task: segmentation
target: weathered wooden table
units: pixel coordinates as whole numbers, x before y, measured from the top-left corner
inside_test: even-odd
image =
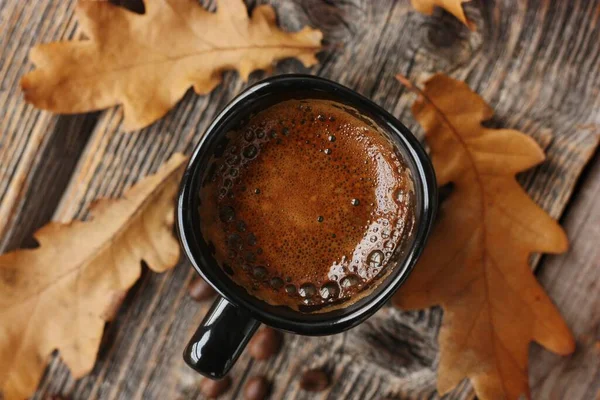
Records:
[[[533,136],[549,154],[547,162],[520,177],[520,181],[543,208],[562,221],[573,244],[566,255],[533,259],[539,279],[558,306],[577,338],[577,350],[570,358],[551,355],[534,344],[531,349],[530,381],[535,399],[589,400],[597,397],[600,384],[600,158],[595,151],[600,135],[600,0],[482,0],[466,7],[469,15],[476,21],[478,29],[472,33],[449,15],[440,11],[430,18],[414,12],[408,1],[332,0],[283,0],[274,2],[280,24],[291,31],[307,24],[323,30],[329,49],[319,55],[320,63],[308,72],[293,60],[280,63],[275,73],[306,72],[334,79],[368,96],[405,122],[418,136],[423,134],[408,110],[414,98],[393,77],[400,72],[418,83],[437,70],[466,81],[497,110],[491,126],[516,128]],[[189,94],[169,115],[141,132],[125,133],[120,129],[122,115],[119,109],[77,116],[58,116],[36,110],[23,102],[18,86],[19,77],[32,68],[26,54],[34,43],[77,38],[79,34],[73,12],[74,0],[0,0],[0,250],[32,245],[31,233],[50,219],[65,221],[85,217],[90,201],[100,196],[118,196],[125,188],[152,172],[175,151],[190,152],[215,114],[245,86],[235,73],[226,73],[223,84],[206,97]],[[382,399],[436,398],[435,377],[437,358],[436,334],[443,314],[437,309],[406,313],[387,307],[361,326],[341,335],[317,339],[286,335],[284,351],[268,362],[255,362],[245,354],[232,371],[234,385],[225,397],[237,399],[246,380],[256,374],[265,374],[274,381],[272,398]],[[194,273],[184,260],[173,271],[160,275],[147,272],[129,293],[116,320],[107,325],[97,363],[91,375],[74,382],[58,356],[52,359],[35,399],[57,394],[74,399],[100,398],[147,399],[199,398],[199,378],[181,360],[182,347],[207,309],[188,298],[185,287]],[[330,372],[334,384],[317,397],[298,390],[298,375],[306,368],[319,366]],[[474,397],[468,382],[464,382],[447,398],[460,399]],[[266,76],[259,72],[252,74],[251,83]]]

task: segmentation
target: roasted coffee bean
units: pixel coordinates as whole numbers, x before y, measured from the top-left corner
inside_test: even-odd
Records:
[[[214,380],[207,378],[203,379],[200,385],[200,389],[203,394],[208,398],[212,399],[216,398],[227,391],[231,385],[231,378],[228,376],[226,376],[222,379],[218,380]]]
[[[190,283],[188,287],[188,292],[191,297],[195,300],[200,302],[205,301],[212,298],[216,293],[214,289],[205,281],[200,277],[195,277]]]
[[[319,392],[325,390],[329,385],[329,378],[327,374],[323,371],[319,369],[312,369],[304,372],[300,380],[300,385],[301,389],[306,391],[313,392]]]
[[[282,333],[271,328],[265,327],[260,330],[251,340],[249,344],[249,352],[252,357],[257,360],[265,360],[276,354],[280,350],[282,342]]]
[[[244,400],[261,400],[265,399],[268,395],[270,391],[270,383],[265,377],[261,376],[254,376],[248,380],[244,388]]]

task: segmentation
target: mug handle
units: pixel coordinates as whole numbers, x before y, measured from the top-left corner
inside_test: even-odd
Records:
[[[191,368],[203,375],[212,379],[220,379],[225,376],[233,365],[260,324],[257,320],[253,319],[249,314],[240,308],[233,305],[221,296],[216,300],[187,345],[183,353],[184,360]]]

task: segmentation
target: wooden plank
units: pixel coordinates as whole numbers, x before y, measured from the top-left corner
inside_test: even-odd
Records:
[[[56,116],[36,110],[23,101],[19,86],[19,78],[32,68],[26,57],[29,49],[34,43],[73,38],[77,33],[76,21],[72,14],[75,1],[54,2],[45,0],[37,2],[7,1],[0,2],[0,250],[7,250],[23,244],[33,245],[29,237],[33,231],[49,220],[63,193],[91,130],[97,118],[97,114],[74,116]]]
[[[600,34],[595,16],[600,3],[586,0],[555,3],[533,0],[523,2],[504,0],[469,6],[468,11],[478,23],[478,32],[470,32],[444,12],[428,18],[414,12],[408,2],[372,2],[349,0],[307,3],[300,0],[274,1],[280,23],[289,30],[308,24],[323,30],[331,49],[320,56],[321,63],[308,72],[334,79],[374,99],[422,136],[408,109],[414,99],[392,77],[399,72],[418,82],[439,70],[466,81],[496,108],[496,116],[491,125],[521,129],[534,137],[547,151],[549,160],[520,179],[538,203],[556,217],[562,213],[579,174],[598,142],[600,70],[598,41]],[[302,369],[322,365],[334,376],[334,385],[319,398],[435,398],[436,337],[442,313],[436,309],[407,314],[387,307],[360,327],[341,335],[317,339],[286,335],[285,351],[268,362],[254,362],[245,354],[232,372],[234,385],[225,398],[235,398],[249,377],[264,372],[275,381],[273,398],[314,398],[298,390],[297,379]],[[116,320],[108,325],[97,363],[91,374],[75,383],[58,358],[54,358],[35,398],[59,393],[69,398],[196,398],[200,378],[184,366],[179,353],[206,307],[197,307],[184,293],[192,272],[185,261],[174,270],[163,275],[145,274],[127,298]],[[227,73],[223,84],[207,97],[188,96],[165,118],[145,130],[128,134],[120,131],[121,111],[113,110],[101,113],[54,218],[61,221],[85,217],[89,202],[99,196],[117,196],[127,186],[153,171],[175,151],[190,151],[216,113],[244,86],[234,73]],[[295,60],[281,63],[276,72],[307,72]],[[469,385],[465,382],[449,396],[458,399],[473,397]],[[65,21],[48,18],[42,21],[55,30],[65,29]],[[7,203],[5,215],[12,215],[22,197],[16,196]],[[19,126],[28,119],[16,113],[13,121],[4,126]],[[21,241],[10,227],[3,236],[7,241]],[[23,7],[17,0],[10,0],[11,16]],[[35,23],[28,20],[10,29],[31,29]],[[0,153],[3,168],[11,153]],[[4,101],[16,102],[14,92]],[[252,83],[265,75],[254,73]],[[52,144],[59,141],[58,135],[52,135]],[[21,174],[30,180],[35,175]],[[36,143],[30,137],[24,143]],[[23,33],[25,40],[35,40]]]
[[[558,306],[576,337],[577,345],[575,353],[566,359],[544,351],[538,346],[532,346],[531,352],[530,379],[533,394],[536,399],[591,399],[600,397],[600,273],[600,250],[597,245],[600,235],[600,209],[597,202],[600,197],[600,153],[597,153],[578,190],[562,222],[573,243],[568,253],[546,260],[538,274],[539,279]]]

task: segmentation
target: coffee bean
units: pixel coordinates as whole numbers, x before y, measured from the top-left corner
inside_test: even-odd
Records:
[[[205,301],[212,298],[216,293],[214,289],[205,281],[200,277],[195,277],[190,283],[188,287],[188,294],[195,300],[200,302]]]
[[[208,398],[212,399],[216,398],[227,391],[231,385],[231,378],[228,376],[226,376],[222,379],[218,380],[214,380],[207,378],[203,379],[200,385],[200,391]]]
[[[261,376],[256,376],[249,379],[244,388],[244,399],[249,400],[260,400],[265,399],[268,395],[270,391],[270,384],[265,377]]]
[[[251,340],[249,344],[249,352],[252,357],[257,360],[265,360],[276,354],[280,350],[282,343],[282,333],[271,328],[265,327],[258,332]]]
[[[327,374],[323,371],[319,369],[313,369],[304,372],[300,380],[300,385],[301,389],[306,391],[313,392],[319,392],[325,390],[329,385],[329,378]]]

